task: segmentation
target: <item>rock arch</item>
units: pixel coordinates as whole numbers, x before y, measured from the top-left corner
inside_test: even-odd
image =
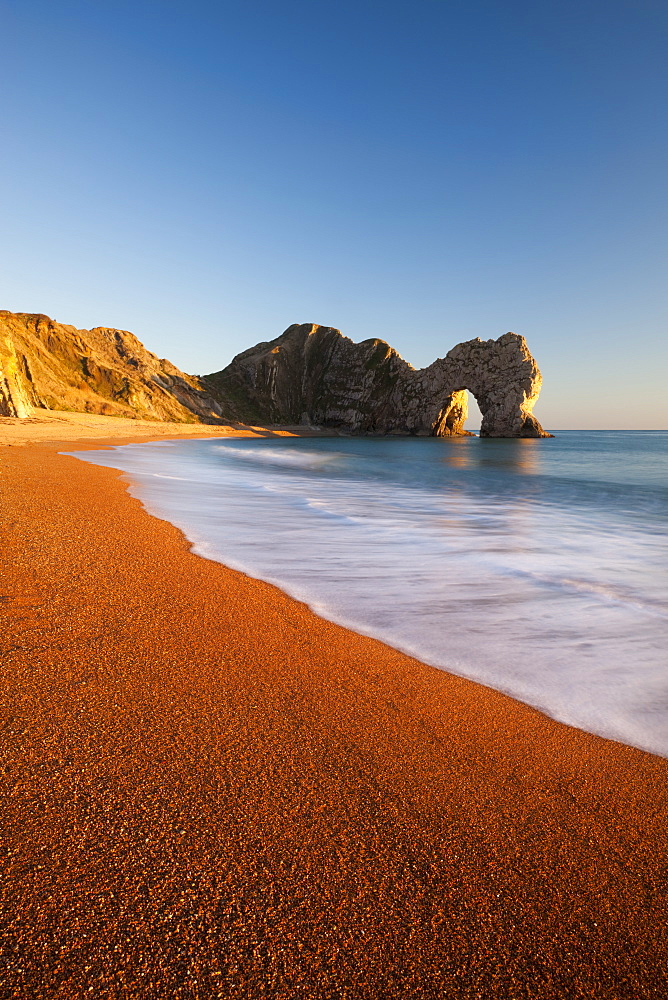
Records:
[[[514,333],[508,333],[495,340],[483,341],[479,338],[456,345],[443,359],[439,359],[426,369],[414,373],[418,398],[431,401],[423,409],[425,421],[430,424],[430,433],[442,435],[463,433],[468,408],[465,389],[475,396],[483,417],[480,432],[481,437],[549,437],[532,413],[542,385],[542,376],[524,338]],[[410,398],[415,392],[409,381],[407,406],[410,407]]]
[[[234,408],[239,421],[276,424],[304,424],[337,428],[352,434],[403,434],[444,436],[468,434],[464,427],[468,410],[466,390],[473,392],[483,414],[481,437],[549,437],[532,413],[543,380],[523,337],[510,332],[495,341],[475,339],[458,345],[427,368],[417,371],[383,340],[372,339],[356,344],[334,329],[313,324],[295,324],[273,341],[257,345],[237,356],[227,368],[204,379],[216,390],[225,409]]]

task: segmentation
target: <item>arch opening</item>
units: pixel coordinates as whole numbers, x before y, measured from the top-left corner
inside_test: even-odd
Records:
[[[451,393],[447,398],[432,428],[432,435],[437,436],[479,436],[483,420],[483,411],[474,392],[464,387]]]
[[[468,414],[464,424],[464,429],[469,432],[479,436],[483,417],[480,407],[474,393],[467,391],[468,403],[467,409]]]

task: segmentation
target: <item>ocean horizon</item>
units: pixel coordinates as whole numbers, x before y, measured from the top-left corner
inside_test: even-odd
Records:
[[[568,725],[668,757],[668,673],[666,666],[668,610],[668,431],[565,430],[552,439],[330,437],[187,439],[115,446],[113,450],[66,452],[87,462],[118,469],[148,511],[181,529],[197,554],[276,585],[329,620],[381,640],[425,662],[503,692]]]

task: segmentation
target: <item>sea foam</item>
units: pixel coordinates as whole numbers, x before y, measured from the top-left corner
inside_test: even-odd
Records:
[[[82,459],[122,470],[147,509],[183,529],[198,554],[274,583],[327,618],[388,643],[430,663],[501,690],[579,728],[668,756],[668,680],[666,666],[668,599],[668,434],[653,433],[565,432],[553,440],[392,439],[299,439],[159,442],[77,454]]]

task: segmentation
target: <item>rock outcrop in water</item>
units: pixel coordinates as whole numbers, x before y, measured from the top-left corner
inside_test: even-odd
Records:
[[[88,331],[57,323],[45,315],[14,313],[0,310],[0,416],[26,417],[32,407],[180,422],[217,422],[222,416],[222,407],[197,377],[185,374],[169,362],[150,353],[132,333],[115,329],[98,328]]]
[[[409,434],[443,436],[466,434],[467,390],[473,392],[483,416],[481,437],[550,437],[531,413],[542,384],[541,375],[523,337],[509,332],[495,341],[476,339],[460,344],[425,369],[416,370],[383,340],[372,339],[356,344],[332,328],[305,324],[291,326],[277,340],[262,343],[238,355],[228,367],[205,378],[227,410],[233,411],[236,419],[253,423],[300,424],[336,428],[355,434]]]
[[[211,423],[237,421],[256,424],[311,425],[356,434],[464,435],[468,390],[475,395],[483,415],[481,435],[497,437],[548,437],[531,412],[541,387],[541,375],[523,337],[509,333],[494,341],[472,340],[458,345],[424,370],[416,370],[383,340],[372,339],[356,344],[334,329],[311,324],[293,325],[274,341],[261,343],[237,356],[226,369],[203,378],[187,374],[147,350],[131,332],[107,328],[81,330],[57,323],[42,314],[16,314],[0,310],[0,416],[26,417],[34,407],[173,421]]]

